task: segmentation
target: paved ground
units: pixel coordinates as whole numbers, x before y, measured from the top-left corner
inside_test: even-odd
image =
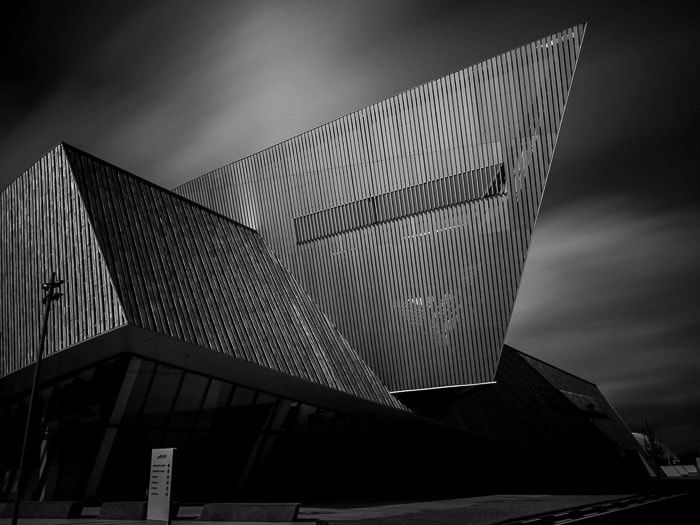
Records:
[[[689,524],[696,524],[699,520],[697,505],[693,508],[691,504],[691,498],[685,494],[659,496],[655,495],[649,496],[637,496],[618,501],[586,506],[553,513],[508,521],[504,525],[562,525],[572,523],[580,523],[584,525],[621,524],[676,524],[680,525]]]
[[[664,496],[621,495],[493,495],[489,496],[426,502],[407,503],[354,508],[334,508],[302,507],[298,519],[309,523],[347,525],[416,525],[420,524],[433,525],[560,525],[580,522],[584,525],[633,524],[685,525],[699,523],[700,510],[692,498],[686,495]],[[19,520],[19,525],[147,525],[147,521],[130,521],[100,520],[95,517],[98,509],[86,509],[83,518],[67,520]],[[173,525],[225,525],[221,522],[203,522],[195,519],[202,507],[183,507]],[[9,525],[10,519],[0,519],[0,525]]]
[[[700,522],[700,514],[699,507],[696,497],[688,495],[646,506],[638,507],[615,514],[601,516],[582,523],[582,525],[694,525]]]
[[[300,520],[316,520],[320,523],[347,525],[357,524],[370,525],[433,524],[455,524],[484,525],[498,523],[520,517],[557,511],[572,508],[631,498],[633,495],[492,495],[478,497],[371,507],[334,509],[320,508],[302,508],[299,515]]]

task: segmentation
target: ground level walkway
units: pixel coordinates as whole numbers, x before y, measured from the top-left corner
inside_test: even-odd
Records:
[[[634,495],[625,494],[621,495],[494,495],[456,499],[359,508],[337,509],[311,508],[301,508],[299,519],[315,519],[318,524],[336,524],[351,525],[356,523],[366,525],[379,525],[456,523],[474,525],[489,525],[519,518],[526,518],[541,514],[600,504],[609,504],[630,500]]]
[[[460,524],[469,525],[522,524],[537,525],[567,523],[589,519],[594,516],[601,516],[663,501],[672,496],[656,496],[628,494],[611,495],[495,495],[445,500],[382,505],[335,508],[323,507],[301,507],[296,523],[305,523],[323,525],[414,525],[422,524],[437,525]],[[100,508],[85,508],[82,518],[57,520],[43,519],[19,519],[19,525],[147,525],[147,521],[106,520],[96,519]],[[197,519],[202,508],[186,506],[180,509],[174,525],[222,525],[229,522],[208,522]],[[10,525],[10,519],[0,519],[0,525]]]

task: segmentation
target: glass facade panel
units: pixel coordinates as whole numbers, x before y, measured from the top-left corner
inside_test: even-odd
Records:
[[[152,380],[153,371],[155,370],[155,363],[145,360],[141,360],[138,362],[132,362],[128,374],[137,376],[132,380],[134,381],[128,401],[126,406],[123,420],[124,424],[131,424],[136,423],[142,408]]]
[[[28,442],[28,450],[39,452],[28,454],[23,487],[24,497],[34,499],[80,499],[125,372],[128,358],[120,357],[99,364],[79,372],[74,376],[57,380],[41,388]],[[27,412],[28,392],[20,399],[9,399],[0,405],[0,499],[13,499],[16,490],[16,475]]]
[[[235,495],[240,495],[259,485],[260,472],[278,469],[267,459],[280,457],[280,452],[298,446],[307,451],[308,442],[291,437],[297,434],[331,430],[335,416],[333,412],[275,396],[268,393],[139,359],[141,366],[131,367],[128,373],[134,375],[127,409],[121,423],[116,423],[116,437],[109,452],[109,459],[96,497],[103,499],[139,499],[144,498],[151,447],[176,447],[176,472],[173,495],[182,501],[196,501],[201,498],[230,499]]]
[[[191,373],[187,373],[184,379],[177,399],[174,406],[170,422],[170,428],[192,428],[196,424],[200,409],[204,400],[209,379],[203,376]]]
[[[210,429],[216,417],[222,417],[228,404],[234,389],[233,385],[213,379],[210,384],[204,404],[197,420],[197,429]]]
[[[305,404],[300,404],[299,409],[294,422],[293,429],[297,431],[306,431],[310,430],[310,418],[316,411],[315,407],[310,406]]]
[[[167,423],[171,408],[178,393],[183,376],[183,372],[165,365],[159,364],[156,370],[152,384],[142,411],[141,420],[141,424],[151,427],[164,427]]]
[[[311,415],[310,415],[308,420],[309,424],[309,430],[313,432],[326,432],[331,430],[333,422],[334,413],[323,409],[318,409]]]
[[[87,496],[91,501],[142,500],[146,498],[151,448],[176,447],[173,497],[181,502],[226,501],[252,494],[294,493],[298,485],[318,483],[310,472],[323,472],[329,457],[339,465],[336,455],[347,456],[346,448],[355,446],[347,436],[362,423],[346,415],[158,363],[139,357],[124,356],[58,380],[41,391],[42,433],[36,433],[30,444],[31,450],[45,450],[47,460],[41,468],[37,460],[28,470],[27,497],[50,499],[80,499]],[[0,498],[11,499],[14,488],[16,464],[27,401],[23,398],[6,401],[0,408],[0,425],[12,431],[0,433]],[[117,398],[126,400],[123,411],[118,409]],[[104,469],[97,467],[97,458],[102,458]]]
[[[215,379],[211,380],[211,381],[203,407],[205,410],[224,407],[228,405],[228,401],[232,391],[232,385]]]
[[[244,405],[252,404],[256,393],[255,391],[242,387],[237,387],[233,395],[231,402],[231,406]]]

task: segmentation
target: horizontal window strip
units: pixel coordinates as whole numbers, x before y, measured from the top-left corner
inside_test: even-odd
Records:
[[[294,222],[297,244],[302,244],[381,223],[387,222],[437,209],[444,208],[484,198],[507,194],[504,165],[501,163],[404,188],[295,218]]]

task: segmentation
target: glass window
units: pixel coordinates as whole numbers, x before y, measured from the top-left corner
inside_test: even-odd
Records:
[[[292,424],[292,429],[300,431],[306,431],[310,430],[310,419],[315,412],[316,412],[316,408],[305,404],[301,404],[298,410],[295,420]]]
[[[255,404],[255,410],[258,415],[257,416],[263,425],[269,425],[268,421],[270,417],[271,411],[275,408],[277,399],[275,396],[262,392],[258,392]]]
[[[253,403],[256,392],[252,390],[238,386],[235,391],[231,402],[231,406],[248,405]]]
[[[183,374],[181,370],[175,369],[165,365],[159,364],[156,370],[155,375],[142,412],[141,423],[149,427],[155,427],[160,428],[164,427],[167,423],[171,407],[179,389]]]
[[[290,430],[295,428],[295,424],[298,418],[301,407],[301,403],[295,401],[293,402],[289,402],[289,407],[286,412],[284,421],[282,426],[286,429],[290,429]]]
[[[187,446],[192,433],[188,430],[168,430],[165,434],[160,446],[164,448],[175,448],[182,452]]]
[[[353,425],[353,420],[351,417],[339,414],[337,414],[334,421],[333,426],[333,431],[338,432],[351,432]]]
[[[209,380],[204,376],[187,372],[184,379],[172,413],[170,424],[170,428],[191,428],[195,425],[206,389]]]
[[[322,432],[330,430],[332,425],[334,413],[324,409],[318,409],[315,413],[311,414],[308,419],[309,425],[309,430],[316,432]]]
[[[122,422],[125,424],[130,424],[135,423],[144,401],[151,381],[151,377],[155,367],[154,363],[144,360],[139,362],[134,360],[128,369],[126,381],[130,381],[129,375],[136,375],[125,410]]]
[[[175,411],[198,410],[201,404],[208,381],[206,377],[195,374],[186,373],[182,386],[175,402]]]
[[[205,409],[209,409],[217,407],[224,407],[228,404],[228,400],[232,389],[232,385],[215,379],[213,379],[209,387],[203,407]]]
[[[226,383],[213,379],[209,387],[197,424],[197,428],[204,429],[211,428],[216,418],[223,414],[227,405],[233,388],[231,384]]]
[[[259,392],[256,401],[256,405],[272,404],[275,402],[276,398],[275,396],[263,392]]]
[[[271,421],[270,430],[274,431],[278,431],[282,430],[286,428],[286,424],[288,420],[288,416],[292,402],[285,399],[281,399],[278,405],[274,415]]]
[[[112,410],[117,391],[122,380],[128,359],[118,358],[78,372],[73,376],[58,381],[41,389],[38,395],[36,416],[41,418],[41,429],[35,428],[30,439],[26,484],[25,488],[29,494],[41,494],[48,500],[80,498],[88,474],[100,440],[104,433],[104,423]],[[11,463],[5,462],[0,454],[0,499],[7,497],[15,482],[16,460],[19,451],[25,419],[12,417],[5,426],[0,420],[0,450],[7,451]],[[16,407],[25,406],[28,395]],[[41,468],[38,462],[41,449]]]

